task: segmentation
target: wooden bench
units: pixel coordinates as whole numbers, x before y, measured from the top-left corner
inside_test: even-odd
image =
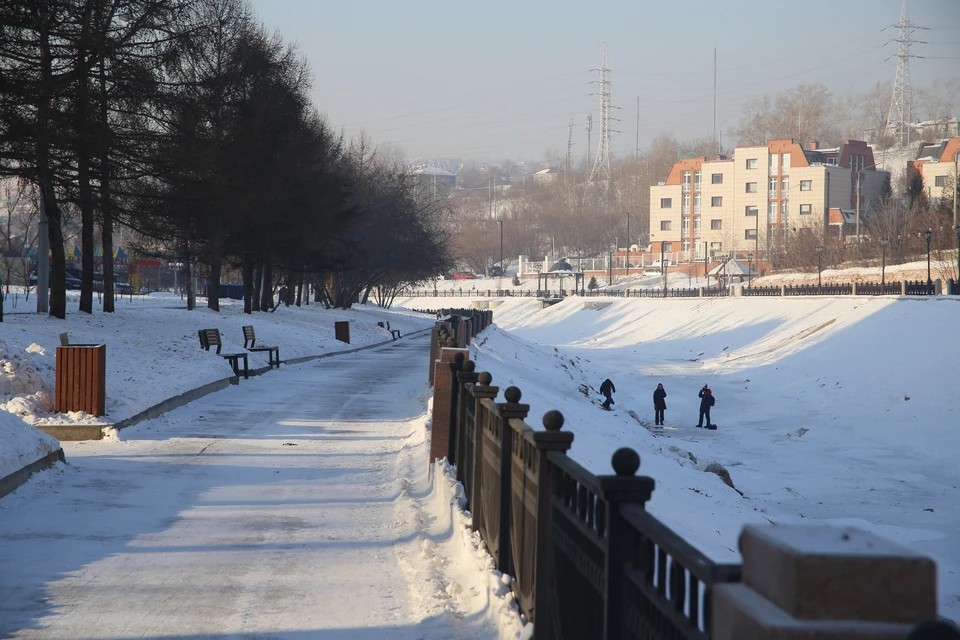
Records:
[[[380,320],[377,324],[382,328],[386,328],[391,334],[393,340],[397,340],[401,337],[400,330],[395,330],[391,329],[389,321],[384,322]]]
[[[275,365],[278,369],[280,365],[279,350],[279,346],[256,346],[256,337],[253,325],[242,326],[244,338],[244,348],[252,352],[267,352],[269,365],[271,368]]]
[[[216,354],[219,355],[230,362],[235,374],[239,377],[240,373],[239,368],[239,361],[243,359],[243,378],[249,379],[249,373],[247,353],[221,353],[222,343],[220,333],[217,328],[198,330],[201,347],[208,351],[212,345],[216,345]]]

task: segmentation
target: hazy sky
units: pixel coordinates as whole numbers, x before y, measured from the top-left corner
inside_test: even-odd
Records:
[[[413,0],[251,0],[262,21],[299,45],[315,73],[314,102],[334,126],[352,136],[364,129],[376,143],[394,143],[412,156],[449,156],[491,160],[541,160],[547,150],[565,152],[568,117],[574,117],[574,155],[581,158],[586,150],[585,114],[594,113],[592,156],[599,136],[599,96],[590,96],[602,55],[602,42],[608,42],[613,104],[620,107],[611,146],[616,155],[633,154],[637,135],[637,101],[640,97],[640,149],[660,132],[671,132],[680,139],[713,135],[713,52],[717,48],[717,128],[728,131],[738,123],[744,100],[805,83],[822,82],[836,93],[867,90],[877,82],[893,82],[896,69],[896,29],[881,30],[899,19],[902,0],[698,0],[655,2],[642,0],[479,2]],[[913,45],[912,53],[928,57],[910,61],[914,87],[960,77],[960,0],[910,0],[910,19],[931,29],[914,35],[929,44]]]

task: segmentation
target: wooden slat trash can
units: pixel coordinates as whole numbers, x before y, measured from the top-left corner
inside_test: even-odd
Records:
[[[350,344],[350,330],[348,321],[337,321],[335,324],[335,336],[336,340]]]
[[[94,416],[105,416],[105,370],[106,346],[102,344],[75,344],[77,345],[57,346],[56,351],[55,411],[62,413],[73,411],[81,411]]]

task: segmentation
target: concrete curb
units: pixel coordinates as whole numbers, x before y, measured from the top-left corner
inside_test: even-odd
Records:
[[[209,394],[240,383],[240,378],[236,376],[230,377],[215,381],[163,401],[135,415],[112,424],[74,425],[35,425],[36,428],[62,441],[98,440],[103,438],[103,430],[111,427],[119,430],[159,416]],[[388,340],[383,342],[376,343],[351,349],[301,357],[282,361],[284,365],[298,364],[319,359],[354,353],[392,344],[397,340]],[[268,366],[249,371],[250,376],[260,376],[275,368]],[[431,331],[427,328],[410,333],[406,337],[412,337]]]
[[[59,461],[63,462],[65,459],[62,448],[55,451],[29,465],[3,478],[0,478],[0,498],[10,494],[22,485],[35,473],[41,471],[50,467]]]

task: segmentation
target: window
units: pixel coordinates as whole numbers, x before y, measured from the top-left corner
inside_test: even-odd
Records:
[[[768,202],[768,222],[776,221],[776,215],[777,211],[776,206],[776,202],[770,201],[772,202]]]
[[[755,240],[757,237],[757,233],[756,229],[746,229],[745,232],[745,239],[748,240]]]
[[[782,218],[785,222],[788,211],[789,202],[784,200],[785,201],[781,201],[781,205],[780,208]]]
[[[690,214],[690,194],[687,193],[682,195],[682,214]]]
[[[936,176],[935,179],[935,186],[938,187],[945,187],[946,185],[946,176]]]
[[[757,216],[758,214],[758,208],[755,206],[747,206],[745,210],[745,215],[748,216]]]
[[[791,153],[783,153],[782,169],[782,173],[788,173],[791,163]]]
[[[711,175],[711,183],[714,184],[722,184],[723,182],[723,174],[717,173],[715,173]]]
[[[718,207],[722,206],[722,197],[720,196],[713,196],[711,199],[711,206],[714,207]]]
[[[750,182],[746,183],[746,193],[757,193],[757,183],[755,182]]]
[[[665,242],[661,244],[665,253],[672,253],[673,251],[673,244],[669,242]]]
[[[671,229],[671,221],[669,220],[661,220],[660,223],[660,230],[663,231],[670,231]]]
[[[701,213],[701,193],[697,192],[694,197],[694,213]]]
[[[769,157],[769,174],[778,174],[779,155],[777,154],[771,154]]]
[[[687,236],[690,231],[690,216],[683,216],[682,221],[682,235]]]
[[[757,162],[758,162],[756,158],[752,159],[747,159],[746,162],[746,169],[756,169],[758,165],[757,166]]]
[[[710,225],[710,229],[713,230],[721,230],[722,228],[722,219],[712,219]]]
[[[807,215],[811,214],[811,205],[809,204],[801,204],[800,207],[799,213],[802,215]]]
[[[722,242],[710,242],[710,255],[715,256],[722,252]]]
[[[672,198],[661,198],[660,203],[660,207],[663,208],[671,208],[672,206]]]
[[[777,196],[777,189],[778,181],[776,177],[771,177],[768,182],[768,186],[769,198],[775,199]]]
[[[683,171],[682,175],[682,179],[683,191],[689,191],[691,184],[691,171]]]
[[[701,189],[702,179],[702,171],[698,170],[694,172],[694,190],[698,191]]]
[[[789,177],[781,177],[781,198],[787,198],[789,190]]]
[[[697,215],[694,219],[694,236],[698,238],[701,234],[701,229],[702,228],[701,221],[701,217]]]
[[[812,180],[800,180],[800,191],[812,191]]]

